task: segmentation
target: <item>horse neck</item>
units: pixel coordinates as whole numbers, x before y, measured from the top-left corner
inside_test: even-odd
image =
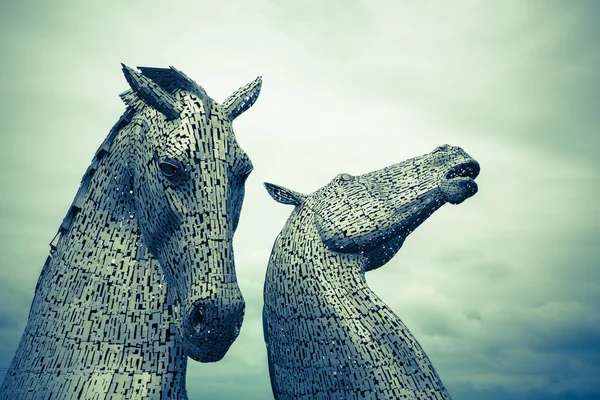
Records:
[[[267,271],[266,282],[266,291],[292,304],[297,311],[299,317],[315,318],[314,312],[319,311],[320,315],[337,316],[340,310],[335,307],[336,299],[341,301],[363,290],[368,289],[364,276],[364,259],[360,255],[336,253],[325,247],[312,220],[313,211],[306,207],[302,207],[294,212],[276,240]],[[312,307],[303,307],[301,303],[313,303],[322,302],[323,309],[316,310]],[[282,303],[281,313],[287,312],[285,307]],[[324,298],[333,302],[323,301]]]
[[[385,393],[392,399],[409,392],[415,398],[428,398],[432,387],[439,399],[450,400],[449,395],[418,342],[399,318],[368,286],[364,277],[364,259],[360,256],[334,253],[324,246],[313,223],[303,217],[301,212],[292,217],[276,241],[267,272],[265,287],[264,329],[267,345],[271,378],[274,392],[287,395],[291,398],[301,396],[296,390],[301,387],[304,393],[340,393],[349,398],[355,398],[358,392],[372,394]],[[297,385],[292,384],[299,377],[304,377]]]
[[[84,195],[78,194],[69,215],[71,219],[66,230],[61,235],[39,278],[26,329],[4,384],[5,390],[16,390],[12,379],[26,380],[42,374],[48,377],[34,387],[18,386],[39,394],[64,389],[65,379],[55,377],[87,374],[99,379],[108,379],[106,391],[120,395],[128,393],[113,385],[108,377],[121,374],[120,385],[135,379],[137,387],[152,387],[160,393],[176,398],[185,398],[185,374],[187,357],[176,341],[174,324],[176,310],[167,295],[166,284],[159,263],[146,250],[141,242],[127,165],[116,151],[108,155],[97,165],[92,177],[87,172],[81,186],[88,186]],[[95,381],[88,385],[103,384]]]
[[[137,277],[134,271],[143,264],[152,267],[158,264],[149,260],[140,239],[131,184],[131,179],[126,167],[126,162],[119,159],[119,153],[115,152],[105,158],[91,177],[82,181],[82,186],[87,186],[87,191],[78,202],[77,208],[71,207],[71,220],[67,228],[63,222],[63,231],[40,278],[37,290],[51,294],[65,289],[71,282],[65,282],[63,276],[76,275],[76,287],[71,287],[68,296],[57,298],[52,302],[57,306],[66,306],[79,303],[94,306],[89,298],[99,296],[107,289],[102,284],[113,287],[120,285],[129,288],[136,283]],[[78,297],[82,287],[96,287],[95,292]],[[107,305],[99,305],[99,313]],[[154,275],[163,275],[157,270]]]

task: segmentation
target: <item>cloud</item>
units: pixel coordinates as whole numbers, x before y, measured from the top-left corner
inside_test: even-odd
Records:
[[[237,274],[248,307],[242,333],[224,360],[215,364],[189,363],[188,386],[190,397],[269,398],[270,390],[260,316],[264,274],[273,242],[292,209],[273,202],[260,184],[267,180],[306,193],[314,192],[341,171],[359,175],[430,151],[444,142],[461,146],[482,165],[478,194],[460,206],[445,206],[414,232],[391,263],[366,275],[371,286],[407,324],[426,351],[456,399],[590,399],[599,397],[598,372],[600,222],[597,145],[599,89],[597,3],[531,2],[390,2],[262,2],[179,2],[167,10],[161,2],[66,3],[59,5],[30,1],[3,7],[0,41],[4,56],[0,71],[0,190],[0,303],[11,304],[0,311],[0,367],[7,366],[26,320],[35,284],[51,240],[96,149],[124,108],[117,95],[127,87],[119,68],[120,61],[133,65],[174,65],[200,83],[217,102],[258,75],[263,75],[263,91],[254,108],[234,122],[237,139],[256,165],[247,183],[247,193],[235,242]]]

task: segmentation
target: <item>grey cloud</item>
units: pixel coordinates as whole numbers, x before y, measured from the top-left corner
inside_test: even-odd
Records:
[[[397,256],[385,267],[366,276],[371,286],[399,315],[421,343],[456,399],[590,400],[600,397],[598,362],[600,226],[597,143],[599,78],[596,74],[599,8],[596,2],[466,2],[442,5],[438,2],[415,3],[386,1],[318,4],[311,2],[228,2],[218,6],[209,1],[188,5],[174,34],[164,24],[164,8],[141,2],[67,3],[60,7],[39,2],[3,4],[0,44],[5,55],[1,68],[0,147],[0,278],[0,320],[14,328],[0,328],[0,368],[8,365],[22,329],[15,328],[10,321],[24,326],[36,281],[51,241],[95,150],[124,108],[116,95],[127,87],[117,66],[123,61],[135,65],[174,65],[197,79],[218,100],[259,73],[264,77],[263,92],[254,113],[236,120],[237,139],[255,163],[235,240],[237,276],[249,306],[241,335],[223,362],[205,365],[190,362],[188,384],[189,397],[269,399],[270,392],[260,317],[264,273],[271,247],[291,210],[272,201],[259,183],[268,180],[308,194],[341,172],[364,173],[429,151],[443,142],[461,146],[482,164],[479,193],[458,207],[446,206],[409,237]]]
[[[342,61],[338,58],[300,63],[299,68],[309,68],[313,75],[324,70],[333,74],[326,85],[342,92],[360,92],[368,103],[380,101],[435,116],[443,127],[470,127],[470,134],[492,136],[507,143],[519,142],[525,145],[584,156],[598,167],[592,148],[595,141],[595,128],[599,122],[595,106],[599,102],[600,82],[595,71],[599,53],[594,45],[600,33],[588,9],[555,1],[553,12],[543,3],[504,2],[500,4],[481,3],[436,5],[434,12],[423,12],[425,7],[402,3],[381,2],[377,11],[371,6],[363,14],[373,18],[363,21],[357,20],[351,30],[345,24],[348,11],[332,15],[327,24],[312,24],[307,36],[305,27],[298,32],[299,50],[305,53],[307,45],[314,51],[331,51],[328,40],[330,31],[338,30],[348,37],[342,42],[347,49]],[[312,37],[320,38],[316,44]]]

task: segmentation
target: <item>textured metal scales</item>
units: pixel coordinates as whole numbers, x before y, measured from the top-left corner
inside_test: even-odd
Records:
[[[128,107],[97,152],[82,180],[81,186],[51,246],[51,251],[38,281],[26,328],[0,391],[0,399],[186,399],[185,375],[188,356],[202,362],[219,361],[238,335],[244,312],[244,301],[236,280],[232,243],[243,199],[245,181],[252,168],[251,162],[235,140],[231,122],[254,103],[260,91],[260,78],[235,92],[220,105],[213,102],[199,85],[174,68],[140,68],[140,73],[123,65],[123,71],[131,89],[121,95]]]
[[[378,268],[388,262],[401,247],[405,238],[437,209],[447,202],[457,204],[476,193],[477,187],[473,180],[479,172],[479,165],[460,148],[445,145],[428,154],[361,176],[338,175],[331,183],[310,195],[304,195],[276,185],[264,184],[275,201],[296,206],[274,245],[267,270],[264,291],[263,323],[273,393],[276,399],[431,399],[446,400],[451,398],[421,347],[403,323],[367,285],[364,272]]]

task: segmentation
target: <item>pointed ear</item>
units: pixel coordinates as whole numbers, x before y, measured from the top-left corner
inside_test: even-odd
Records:
[[[306,195],[301,194],[286,188],[270,183],[264,182],[263,184],[268,192],[274,200],[280,203],[298,206],[303,205]]]
[[[262,84],[262,80],[259,75],[254,81],[239,89],[227,98],[222,104],[224,110],[227,117],[232,121],[252,106],[258,97]]]
[[[128,105],[134,102],[133,94],[147,104],[153,107],[164,115],[169,120],[177,118],[182,110],[179,102],[157,84],[147,77],[123,64],[122,65],[124,75],[133,92],[126,92],[121,95],[122,98]]]

